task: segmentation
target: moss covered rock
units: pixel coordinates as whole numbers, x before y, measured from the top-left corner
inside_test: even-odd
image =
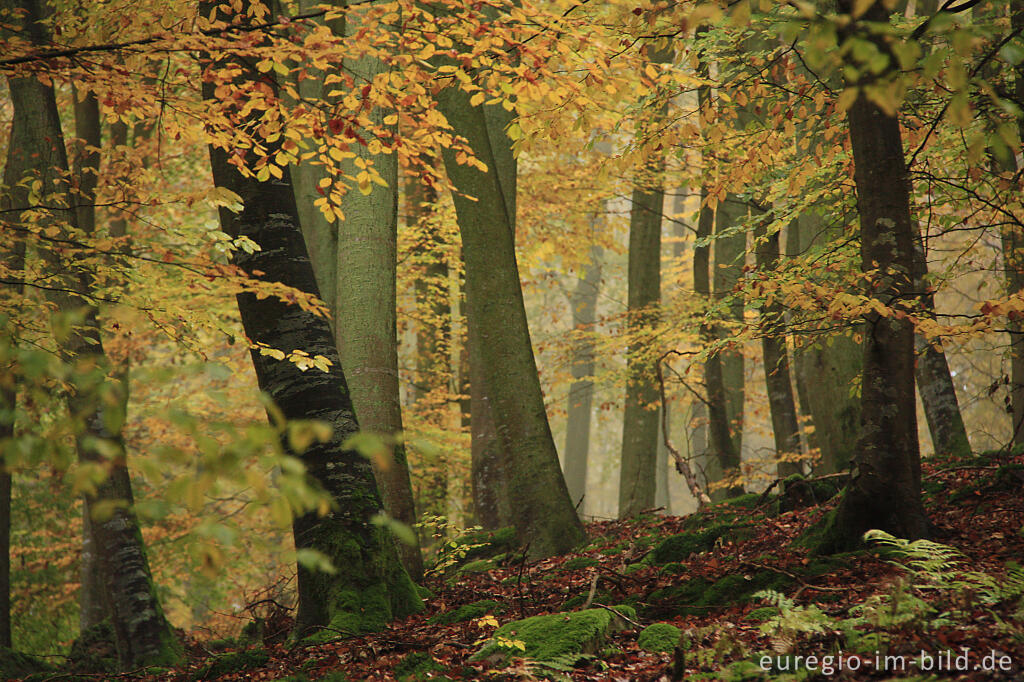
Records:
[[[468,574],[485,573],[498,567],[492,559],[479,559],[463,565],[457,570],[458,574]]]
[[[119,662],[114,632],[109,622],[104,621],[81,632],[72,644],[68,656],[68,668],[76,672],[95,674],[111,673],[119,671]]]
[[[270,660],[269,654],[264,649],[250,649],[226,654],[216,657],[203,666],[191,676],[193,680],[217,679],[223,676],[265,666]]]
[[[514,655],[541,661],[563,660],[574,655],[592,654],[600,649],[609,634],[629,627],[627,622],[608,609],[589,609],[582,611],[543,615],[512,622],[500,627],[484,645],[470,660],[476,661],[487,660],[498,662],[506,661]],[[631,607],[622,605],[614,609],[632,620],[636,617],[635,610]]]
[[[494,600],[482,600],[469,604],[463,605],[455,609],[436,614],[428,619],[428,623],[447,625],[483,617],[489,613],[496,614],[505,610],[504,605]]]
[[[655,623],[643,630],[638,637],[637,643],[640,648],[649,652],[672,652],[679,643],[681,636],[681,630],[675,626],[667,623]]]
[[[711,550],[718,541],[737,541],[750,538],[754,535],[754,529],[748,525],[718,524],[704,529],[670,536],[657,545],[645,559],[645,563],[652,565],[659,565],[682,561],[693,554]]]

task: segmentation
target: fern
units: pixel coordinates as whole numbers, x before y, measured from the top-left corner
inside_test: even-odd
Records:
[[[773,649],[779,653],[788,653],[792,651],[801,635],[822,633],[831,628],[833,620],[814,605],[808,607],[797,606],[793,600],[781,593],[771,590],[764,590],[754,594],[753,598],[761,598],[779,609],[779,613],[765,622],[760,627],[761,632],[771,637]]]

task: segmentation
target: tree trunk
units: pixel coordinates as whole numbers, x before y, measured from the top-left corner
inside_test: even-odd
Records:
[[[311,479],[330,496],[335,506],[325,517],[311,511],[292,520],[296,548],[319,550],[331,560],[337,572],[330,574],[298,565],[298,603],[296,633],[306,635],[321,627],[350,634],[379,630],[389,621],[421,610],[423,605],[395,550],[393,537],[383,528],[370,521],[383,507],[370,462],[357,452],[344,448],[345,441],[359,430],[345,378],[327,320],[272,296],[260,300],[253,292],[238,295],[238,307],[248,340],[287,352],[298,350],[330,360],[329,371],[301,371],[288,359],[277,360],[254,349],[252,356],[259,384],[286,420],[320,420],[330,425],[333,433],[328,441],[315,443],[301,453],[291,452],[301,458]],[[297,209],[288,169],[280,180],[257,181],[254,177],[244,177],[228,161],[228,150],[210,147],[214,184],[231,190],[243,200],[240,214],[220,208],[221,229],[233,237],[246,236],[262,247],[252,254],[237,253],[234,262],[256,280],[283,284],[309,294],[319,294],[299,225]],[[209,66],[211,78],[203,81],[203,97],[214,102],[218,73],[235,68],[240,80],[265,79],[248,61],[225,57]],[[214,7],[204,2],[201,11],[208,14]]]
[[[705,475],[707,488],[716,500],[744,493],[741,485],[733,485],[725,490],[712,490],[711,484],[722,479],[725,472],[738,470],[740,463],[739,454],[730,433],[730,426],[721,359],[718,354],[711,354],[705,361],[705,384],[708,418],[708,438],[711,455],[705,459]],[[695,247],[693,261],[694,288],[696,293],[711,302],[709,245]],[[714,211],[706,206],[701,208],[698,220],[697,241],[710,239],[714,222]],[[715,335],[712,326],[706,322],[701,324],[699,335],[706,346],[714,341]],[[702,203],[706,195],[706,190],[702,188]]]
[[[78,182],[78,194],[71,200],[76,206],[76,217],[79,228],[86,234],[93,234],[95,230],[95,201],[100,159],[98,150],[102,143],[99,104],[94,92],[87,92],[82,98],[74,91],[75,135],[74,172]],[[79,598],[80,611],[79,625],[82,632],[100,624],[106,618],[107,610],[103,595],[103,581],[91,517],[86,503],[83,507],[83,525]],[[122,476],[127,475],[127,470],[119,467],[110,474]],[[130,481],[121,480],[118,485],[130,487]]]
[[[1010,345],[1009,350],[1010,370],[1009,374],[1010,408],[1012,423],[1012,447],[1016,449],[1024,448],[1024,324],[1018,316],[1008,319]],[[1024,236],[1019,229],[1008,226],[1001,232],[1007,295],[1014,295],[1024,290]],[[1024,34],[1024,0],[1012,0],[1010,4],[1011,26],[1019,35]],[[1016,103],[1024,102],[1024,62],[1019,62],[1014,69],[1014,90]],[[1018,116],[1017,121],[1019,138],[1024,141],[1024,117]]]
[[[718,204],[715,214],[714,264],[712,278],[714,301],[721,301],[731,295],[742,276],[746,250],[746,231],[741,231],[730,234],[724,234],[750,214],[742,198],[732,193],[727,193],[725,201]],[[731,438],[737,455],[736,470],[723,472],[725,476],[739,475],[738,467],[742,457],[742,440],[744,425],[745,379],[745,361],[741,350],[726,349],[719,353],[722,369],[723,383]],[[729,305],[728,318],[741,324],[743,320],[743,302],[738,297]],[[726,325],[716,325],[714,329],[716,341],[731,337],[731,331]]]
[[[821,458],[811,466],[814,475],[825,475],[847,469],[855,454],[860,421],[860,397],[851,391],[851,387],[856,386],[863,367],[862,348],[854,339],[851,331],[840,331],[818,337],[813,344],[797,348],[794,353],[794,364],[798,389],[801,394],[801,404],[811,417],[813,432],[809,438],[811,446],[819,450]],[[816,240],[830,241],[831,237],[839,237],[836,230],[825,226],[820,216],[807,214],[798,217],[791,225],[787,249],[790,256],[797,256],[807,251]]]
[[[654,506],[659,418],[657,408],[659,394],[650,353],[649,331],[657,322],[660,297],[660,276],[661,224],[664,194],[660,186],[663,159],[652,161],[647,169],[647,186],[634,189],[630,217],[627,315],[629,328],[632,338],[627,354],[627,387],[624,406],[619,493],[619,518],[630,518]]]
[[[584,539],[584,531],[574,511],[560,469],[548,422],[530,339],[515,254],[515,168],[509,139],[496,124],[501,115],[487,115],[483,107],[471,106],[468,94],[451,86],[438,95],[439,108],[457,133],[466,138],[476,157],[488,166],[486,172],[457,162],[454,150],[445,149],[443,155],[448,175],[457,189],[454,200],[462,238],[465,263],[466,316],[470,331],[471,361],[482,360],[483,389],[490,401],[491,413],[502,446],[506,487],[497,494],[507,495],[519,541],[529,546],[528,556],[542,557],[567,551]]]
[[[397,440],[385,452],[371,458],[385,509],[390,516],[411,527],[417,522],[405,447],[401,439],[402,420],[399,390],[396,297],[398,188],[397,153],[371,154],[364,145],[352,145],[358,159],[372,163],[388,186],[374,188],[367,196],[353,187],[345,196],[341,206],[345,216],[338,233],[335,339],[361,430]],[[370,83],[387,68],[380,59],[366,57],[346,64],[346,69],[360,82]],[[403,564],[414,579],[422,578],[423,565],[419,547],[399,542],[397,546]],[[345,37],[352,40],[361,27],[353,10],[347,14]],[[384,128],[384,119],[390,112],[377,108],[369,113],[376,126]],[[343,162],[343,171],[355,176],[360,170],[354,159]],[[360,131],[365,138],[372,132]]]
[[[601,286],[603,251],[597,244],[591,246],[590,260],[570,297],[570,305],[574,330],[584,335],[576,341],[572,353],[571,369],[573,381],[569,388],[568,397],[565,447],[563,453],[563,470],[570,497],[581,517],[586,506],[585,500],[593,392],[593,377],[595,369],[595,350],[592,336],[596,319],[597,301]]]
[[[946,357],[940,341],[929,341],[920,334],[915,334],[916,363],[915,370],[918,392],[921,398],[934,449],[937,454],[950,454],[961,457],[970,455],[970,445]],[[933,316],[935,310],[934,295],[928,288],[927,275],[927,262],[921,235],[917,233],[914,254],[914,289],[920,293],[922,312]]]
[[[68,405],[73,419],[81,424],[76,443],[81,462],[106,469],[109,476],[87,495],[87,513],[91,514],[92,532],[100,562],[107,610],[115,635],[120,663],[125,667],[173,662],[179,657],[177,645],[157,599],[137,520],[131,509],[132,497],[124,461],[124,447],[120,430],[124,417],[119,400],[113,406],[100,397],[114,383],[103,347],[95,308],[87,299],[93,275],[79,263],[65,263],[54,253],[42,254],[58,286],[47,295],[63,315],[78,315],[83,322],[60,334],[58,340],[64,361],[75,365]],[[10,97],[14,107],[11,154],[5,175],[15,179],[31,175],[43,180],[43,186],[66,193],[49,199],[52,204],[80,203],[81,197],[70,193],[62,176],[68,172],[68,161],[53,89],[32,76],[9,78]],[[48,9],[35,0],[5,1],[4,9],[25,11],[26,23],[23,30],[39,47],[50,44],[44,23]],[[77,229],[76,211],[56,207],[44,219],[63,229]],[[27,192],[20,188],[11,192],[12,206],[28,206]],[[100,453],[110,450],[119,453],[112,458]]]
[[[776,301],[761,308],[762,345],[768,398],[777,458],[777,474],[779,478],[802,473],[803,467],[799,461],[790,461],[801,454],[796,405],[792,388],[784,331],[784,308]],[[758,234],[756,252],[757,266],[762,273],[771,273],[778,267],[780,236],[776,231],[766,237]]]
[[[908,320],[873,313],[867,317],[862,381],[861,430],[853,473],[833,520],[824,537],[823,550],[832,551],[858,545],[865,531],[875,528],[912,540],[928,536],[929,522],[920,497],[920,460],[917,436],[913,362],[914,332]],[[903,152],[899,119],[884,112],[861,92],[847,114],[854,165],[860,219],[862,267],[866,273],[877,269],[874,295],[893,306],[913,295],[914,249],[913,225],[910,213],[909,180]],[[888,12],[877,3],[866,11],[863,20],[885,22]],[[849,13],[849,0],[845,0],[840,6]]]

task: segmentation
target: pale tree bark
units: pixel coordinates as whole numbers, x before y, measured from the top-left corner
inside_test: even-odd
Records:
[[[367,196],[352,186],[342,201],[343,222],[329,221],[313,203],[323,170],[304,162],[294,168],[298,182],[293,186],[300,222],[322,296],[331,311],[334,336],[360,426],[364,431],[382,436],[386,444],[371,460],[387,514],[410,527],[417,521],[404,442],[393,439],[403,431],[398,376],[396,297],[398,176],[396,152],[372,154],[366,145],[351,145],[360,160],[372,163],[388,186],[374,188]],[[345,63],[346,70],[361,84],[369,84],[388,67],[379,59],[367,56]],[[407,570],[416,579],[422,577],[423,565],[419,547],[398,542],[398,551]],[[343,20],[332,21],[331,28],[338,35],[349,38],[361,29],[357,10],[351,10]],[[301,93],[316,99],[324,99],[329,89],[320,79],[311,78],[298,85]],[[386,129],[383,121],[389,112],[375,107],[369,114],[376,129]],[[355,176],[360,170],[353,159],[342,161],[342,172]],[[373,131],[357,130],[364,139],[373,138]]]
[[[469,104],[469,95],[451,85],[438,95],[439,108],[457,133],[467,140],[475,156],[487,166],[487,172],[457,162],[452,149],[443,150],[446,170],[457,191],[454,196],[465,261],[466,318],[470,333],[471,361],[482,367],[483,389],[490,402],[491,413],[501,445],[505,486],[497,493],[507,498],[519,541],[528,547],[528,556],[542,557],[567,551],[584,539],[584,532],[569,497],[549,427],[528,328],[515,253],[515,160],[501,121],[509,115]]]
[[[60,333],[58,340],[62,357],[74,366],[68,408],[79,429],[76,440],[80,462],[108,470],[108,477],[87,495],[87,507],[92,515],[92,532],[99,557],[107,612],[114,632],[120,662],[124,667],[172,662],[179,657],[178,645],[165,618],[156,595],[137,521],[133,513],[131,489],[123,485],[128,478],[117,470],[124,469],[124,445],[120,430],[125,416],[118,400],[111,404],[101,398],[100,392],[117,391],[103,348],[95,306],[88,299],[93,275],[79,262],[63,262],[55,253],[42,253],[57,285],[48,290],[48,296],[62,314],[79,316],[82,322]],[[10,97],[14,107],[13,131],[20,138],[13,146],[5,176],[13,178],[31,176],[43,181],[44,189],[57,193],[47,201],[66,206],[81,199],[70,192],[65,177],[69,166],[53,89],[31,77],[9,77]],[[24,11],[23,31],[40,47],[50,44],[44,22],[48,9],[35,0],[6,1],[0,6],[9,11]],[[76,211],[64,207],[52,209],[44,219],[63,230],[78,230]],[[10,192],[13,207],[28,207],[28,193],[22,188]],[[119,453],[112,457],[102,454],[111,450]]]
[[[597,302],[601,284],[603,249],[597,244],[591,246],[590,259],[569,298],[574,330],[583,335],[573,347],[571,369],[573,380],[568,391],[565,447],[563,453],[563,471],[570,497],[581,517],[586,507],[586,491],[592,407],[594,390],[593,379],[595,368],[595,346],[592,336],[597,317]]]
[[[921,479],[914,388],[914,330],[908,320],[872,313],[866,321],[862,383],[861,430],[851,478],[839,506],[823,536],[821,551],[835,551],[858,545],[865,531],[877,528],[910,540],[928,536],[930,524],[921,499]],[[847,114],[853,157],[858,209],[860,219],[862,268],[865,272],[877,269],[875,295],[887,303],[897,307],[913,295],[914,233],[910,210],[909,181],[898,118],[883,111],[860,92]],[[867,9],[862,20],[885,22],[889,15],[880,3]],[[850,0],[842,1],[841,10],[848,13],[852,10]]]
[[[330,574],[298,565],[298,605],[295,628],[298,635],[312,634],[320,628],[354,634],[380,629],[391,620],[423,609],[414,585],[398,557],[392,536],[371,520],[383,507],[370,462],[357,452],[344,448],[345,441],[359,430],[346,381],[327,319],[274,297],[259,299],[253,292],[238,295],[239,312],[249,341],[290,352],[296,350],[329,359],[329,371],[302,371],[288,359],[277,360],[254,349],[252,356],[259,384],[286,420],[316,420],[328,423],[333,433],[327,441],[315,443],[301,453],[289,451],[302,459],[312,480],[331,497],[334,508],[324,517],[312,511],[293,519],[296,549],[317,549],[331,560],[337,572]],[[228,160],[228,150],[210,147],[214,183],[239,195],[243,208],[239,214],[220,208],[222,230],[233,237],[246,236],[262,248],[250,254],[236,253],[235,264],[258,280],[283,284],[317,296],[316,278],[306,252],[288,168],[281,179],[262,182],[242,175]],[[247,61],[223,57],[208,67],[213,78],[203,80],[203,97],[213,102],[218,70],[236,69],[235,84],[266,79]],[[208,13],[215,7],[205,2],[200,10]]]
[[[779,478],[802,473],[803,469],[800,461],[784,461],[800,454],[800,433],[797,416],[796,403],[793,393],[785,337],[784,307],[777,301],[764,305],[761,310],[761,323],[762,345],[767,390],[776,454],[779,459],[777,466],[777,474]],[[759,230],[756,249],[757,266],[762,273],[771,273],[778,267],[780,242],[779,232],[775,231],[768,235]]]
[[[395,440],[389,451],[371,459],[386,511],[394,518],[412,527],[417,521],[404,442],[401,441],[402,423],[398,373],[397,311],[396,304],[398,173],[396,152],[373,154],[364,145],[352,145],[359,159],[373,163],[388,187],[376,187],[367,195],[352,187],[341,204],[345,217],[338,230],[335,338],[361,429]],[[358,82],[371,83],[388,69],[379,58],[364,57],[344,65]],[[423,565],[419,547],[399,542],[398,551],[406,568],[416,580],[423,576]],[[345,37],[351,40],[361,28],[354,9],[347,14]],[[395,126],[387,127],[383,120],[390,112],[375,107],[369,114],[374,126],[396,132]],[[360,171],[354,160],[343,162],[343,170],[354,176]],[[373,133],[363,130],[359,133],[368,138]]]
[[[656,380],[656,370],[649,355],[650,345],[645,333],[658,323],[661,291],[661,227],[664,210],[664,180],[665,152],[658,148],[644,160],[633,188],[630,215],[627,292],[627,327],[634,336],[627,351],[627,383],[624,403],[619,490],[619,518],[628,518],[655,506],[659,434],[659,416],[656,408],[660,395]],[[642,146],[668,115],[667,102],[661,102],[643,118],[636,135]],[[670,42],[659,50],[653,44],[646,47],[647,62],[651,64],[670,64],[676,55]]]

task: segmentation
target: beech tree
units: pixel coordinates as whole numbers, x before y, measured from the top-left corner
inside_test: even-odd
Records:
[[[369,460],[346,443],[359,429],[346,380],[327,319],[314,312],[276,297],[260,298],[252,292],[238,295],[239,310],[246,333],[254,347],[252,356],[259,384],[285,420],[319,420],[330,426],[330,434],[301,450],[286,441],[286,448],[305,463],[309,475],[329,496],[333,507],[324,515],[315,510],[295,515],[293,529],[297,551],[316,550],[333,562],[332,573],[300,560],[298,567],[298,607],[295,626],[297,634],[310,636],[322,628],[352,634],[378,629],[390,620],[422,610],[422,603],[411,579],[399,560],[389,530],[373,521],[383,507]],[[220,217],[223,232],[235,237],[244,236],[260,246],[250,254],[236,254],[235,263],[255,279],[284,285],[313,296],[320,296],[302,235],[289,172],[283,168],[280,179],[260,180],[231,163],[230,149],[211,144],[211,161],[215,185],[230,190],[242,200],[239,214],[222,207]],[[215,102],[218,83],[230,83],[241,92],[259,91],[266,83],[248,60],[229,54],[216,55],[207,70],[202,90],[207,101]],[[306,373],[284,353],[262,353],[260,349],[288,348],[288,354],[323,359],[326,364]],[[214,5],[205,5],[206,13],[215,10],[222,21],[232,20]],[[236,111],[241,124],[245,115]]]
[[[110,374],[110,366],[103,349],[95,304],[89,300],[92,275],[82,264],[65,262],[56,254],[42,254],[57,286],[51,287],[46,294],[61,314],[80,316],[83,322],[57,332],[58,342],[64,361],[75,364],[73,393],[67,399],[69,411],[81,424],[76,443],[81,462],[106,470],[104,477],[86,496],[86,513],[90,518],[90,532],[98,555],[106,615],[114,633],[119,660],[124,667],[172,662],[179,656],[178,646],[157,599],[138,523],[131,506],[133,499],[124,458],[124,442],[120,429],[124,419],[122,402],[109,396],[123,390]],[[18,229],[18,219],[29,220],[28,212],[32,205],[29,186],[34,182],[48,200],[44,218],[64,236],[79,234],[78,216],[72,207],[78,200],[67,183],[68,160],[53,88],[30,76],[8,78],[15,119],[5,180],[17,218],[11,222]],[[50,10],[35,0],[8,2],[0,7],[21,18],[24,33],[37,49],[50,44],[45,22]]]

